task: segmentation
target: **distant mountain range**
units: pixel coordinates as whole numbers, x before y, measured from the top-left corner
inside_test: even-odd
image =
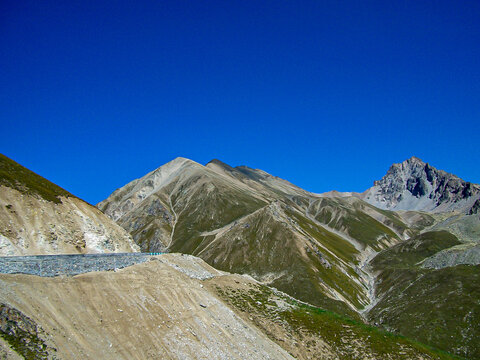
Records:
[[[178,252],[197,256],[219,270],[251,276],[267,289],[275,288],[302,302],[360,321],[365,321],[455,354],[470,358],[480,358],[479,332],[480,314],[479,266],[480,262],[480,186],[462,180],[414,157],[390,168],[384,177],[363,193],[311,193],[261,170],[244,166],[232,167],[215,159],[204,166],[188,159],[178,158],[115,191],[97,206],[107,217],[87,204],[8,159],[2,157],[1,200],[2,249],[4,254],[109,251]],[[230,306],[238,307],[240,302],[230,299]]]

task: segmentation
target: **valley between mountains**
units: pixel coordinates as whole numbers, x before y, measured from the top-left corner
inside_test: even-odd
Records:
[[[266,172],[244,166],[232,167],[215,159],[204,166],[188,159],[178,158],[115,191],[95,208],[2,155],[1,169],[0,250],[3,256],[40,254],[129,252],[170,253],[116,272],[91,272],[70,277],[38,278],[33,275],[0,275],[2,313],[10,314],[0,324],[4,354],[18,352],[12,342],[12,318],[24,318],[36,324],[45,348],[45,357],[70,358],[113,358],[110,346],[116,349],[117,358],[182,358],[419,359],[480,358],[480,186],[433,167],[414,157],[391,167],[384,177],[363,193],[311,193]],[[128,312],[128,322],[117,324],[116,306]],[[103,306],[107,323],[94,325],[87,323],[101,317],[98,306]],[[192,267],[208,272],[208,277],[188,277]],[[142,335],[122,338],[120,333],[134,327]],[[65,333],[78,337],[66,353]],[[51,312],[65,298],[66,309],[62,314]],[[175,322],[175,331],[164,326],[166,319]],[[160,311],[169,315],[162,318],[152,314]],[[150,324],[140,331],[139,322]],[[44,296],[32,296],[45,288]],[[146,301],[154,307],[138,306]],[[112,295],[119,304],[108,301]],[[205,352],[213,346],[218,352]]]

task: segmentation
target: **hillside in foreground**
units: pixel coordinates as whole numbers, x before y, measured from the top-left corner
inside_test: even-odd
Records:
[[[70,277],[42,277],[18,274],[0,274],[0,354],[6,359],[16,359],[18,354],[26,358],[45,359],[75,359],[79,358],[110,359],[140,359],[151,358],[174,359],[430,359],[451,359],[452,357],[407,339],[390,334],[364,324],[300,302],[285,294],[261,284],[249,277],[219,272],[197,258],[174,253],[152,257],[146,262],[115,271],[90,272]]]
[[[79,253],[126,252],[139,251],[129,234],[95,207],[79,199],[60,187],[3,155],[0,153],[0,256],[44,254]]]

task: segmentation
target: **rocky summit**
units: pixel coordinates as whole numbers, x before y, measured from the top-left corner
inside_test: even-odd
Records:
[[[374,182],[374,186],[358,196],[376,207],[391,210],[421,210],[435,212],[442,212],[454,210],[474,211],[474,204],[480,197],[480,186],[463,180],[454,175],[435,168],[416,157],[412,157],[404,162],[392,165],[385,176],[380,180]]]

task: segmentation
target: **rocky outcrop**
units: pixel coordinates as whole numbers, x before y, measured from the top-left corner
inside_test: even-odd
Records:
[[[462,245],[456,246],[439,252],[428,258],[423,261],[422,266],[423,268],[438,269],[460,265],[480,265],[480,245],[472,244],[464,244]]]
[[[477,199],[476,201],[469,210],[468,213],[468,215],[480,214],[480,199]]]
[[[417,158],[413,157],[403,162],[392,165],[382,179],[374,182],[374,186],[358,196],[373,205],[383,209],[394,210],[420,210],[438,212],[467,208],[480,198],[480,186],[463,180],[452,174],[437,169]]]
[[[0,303],[0,335],[9,345],[15,352],[27,359],[50,359],[56,353],[56,349],[48,345],[44,339],[45,335],[44,331],[35,322],[35,321],[24,314],[20,311],[7,304]]]

